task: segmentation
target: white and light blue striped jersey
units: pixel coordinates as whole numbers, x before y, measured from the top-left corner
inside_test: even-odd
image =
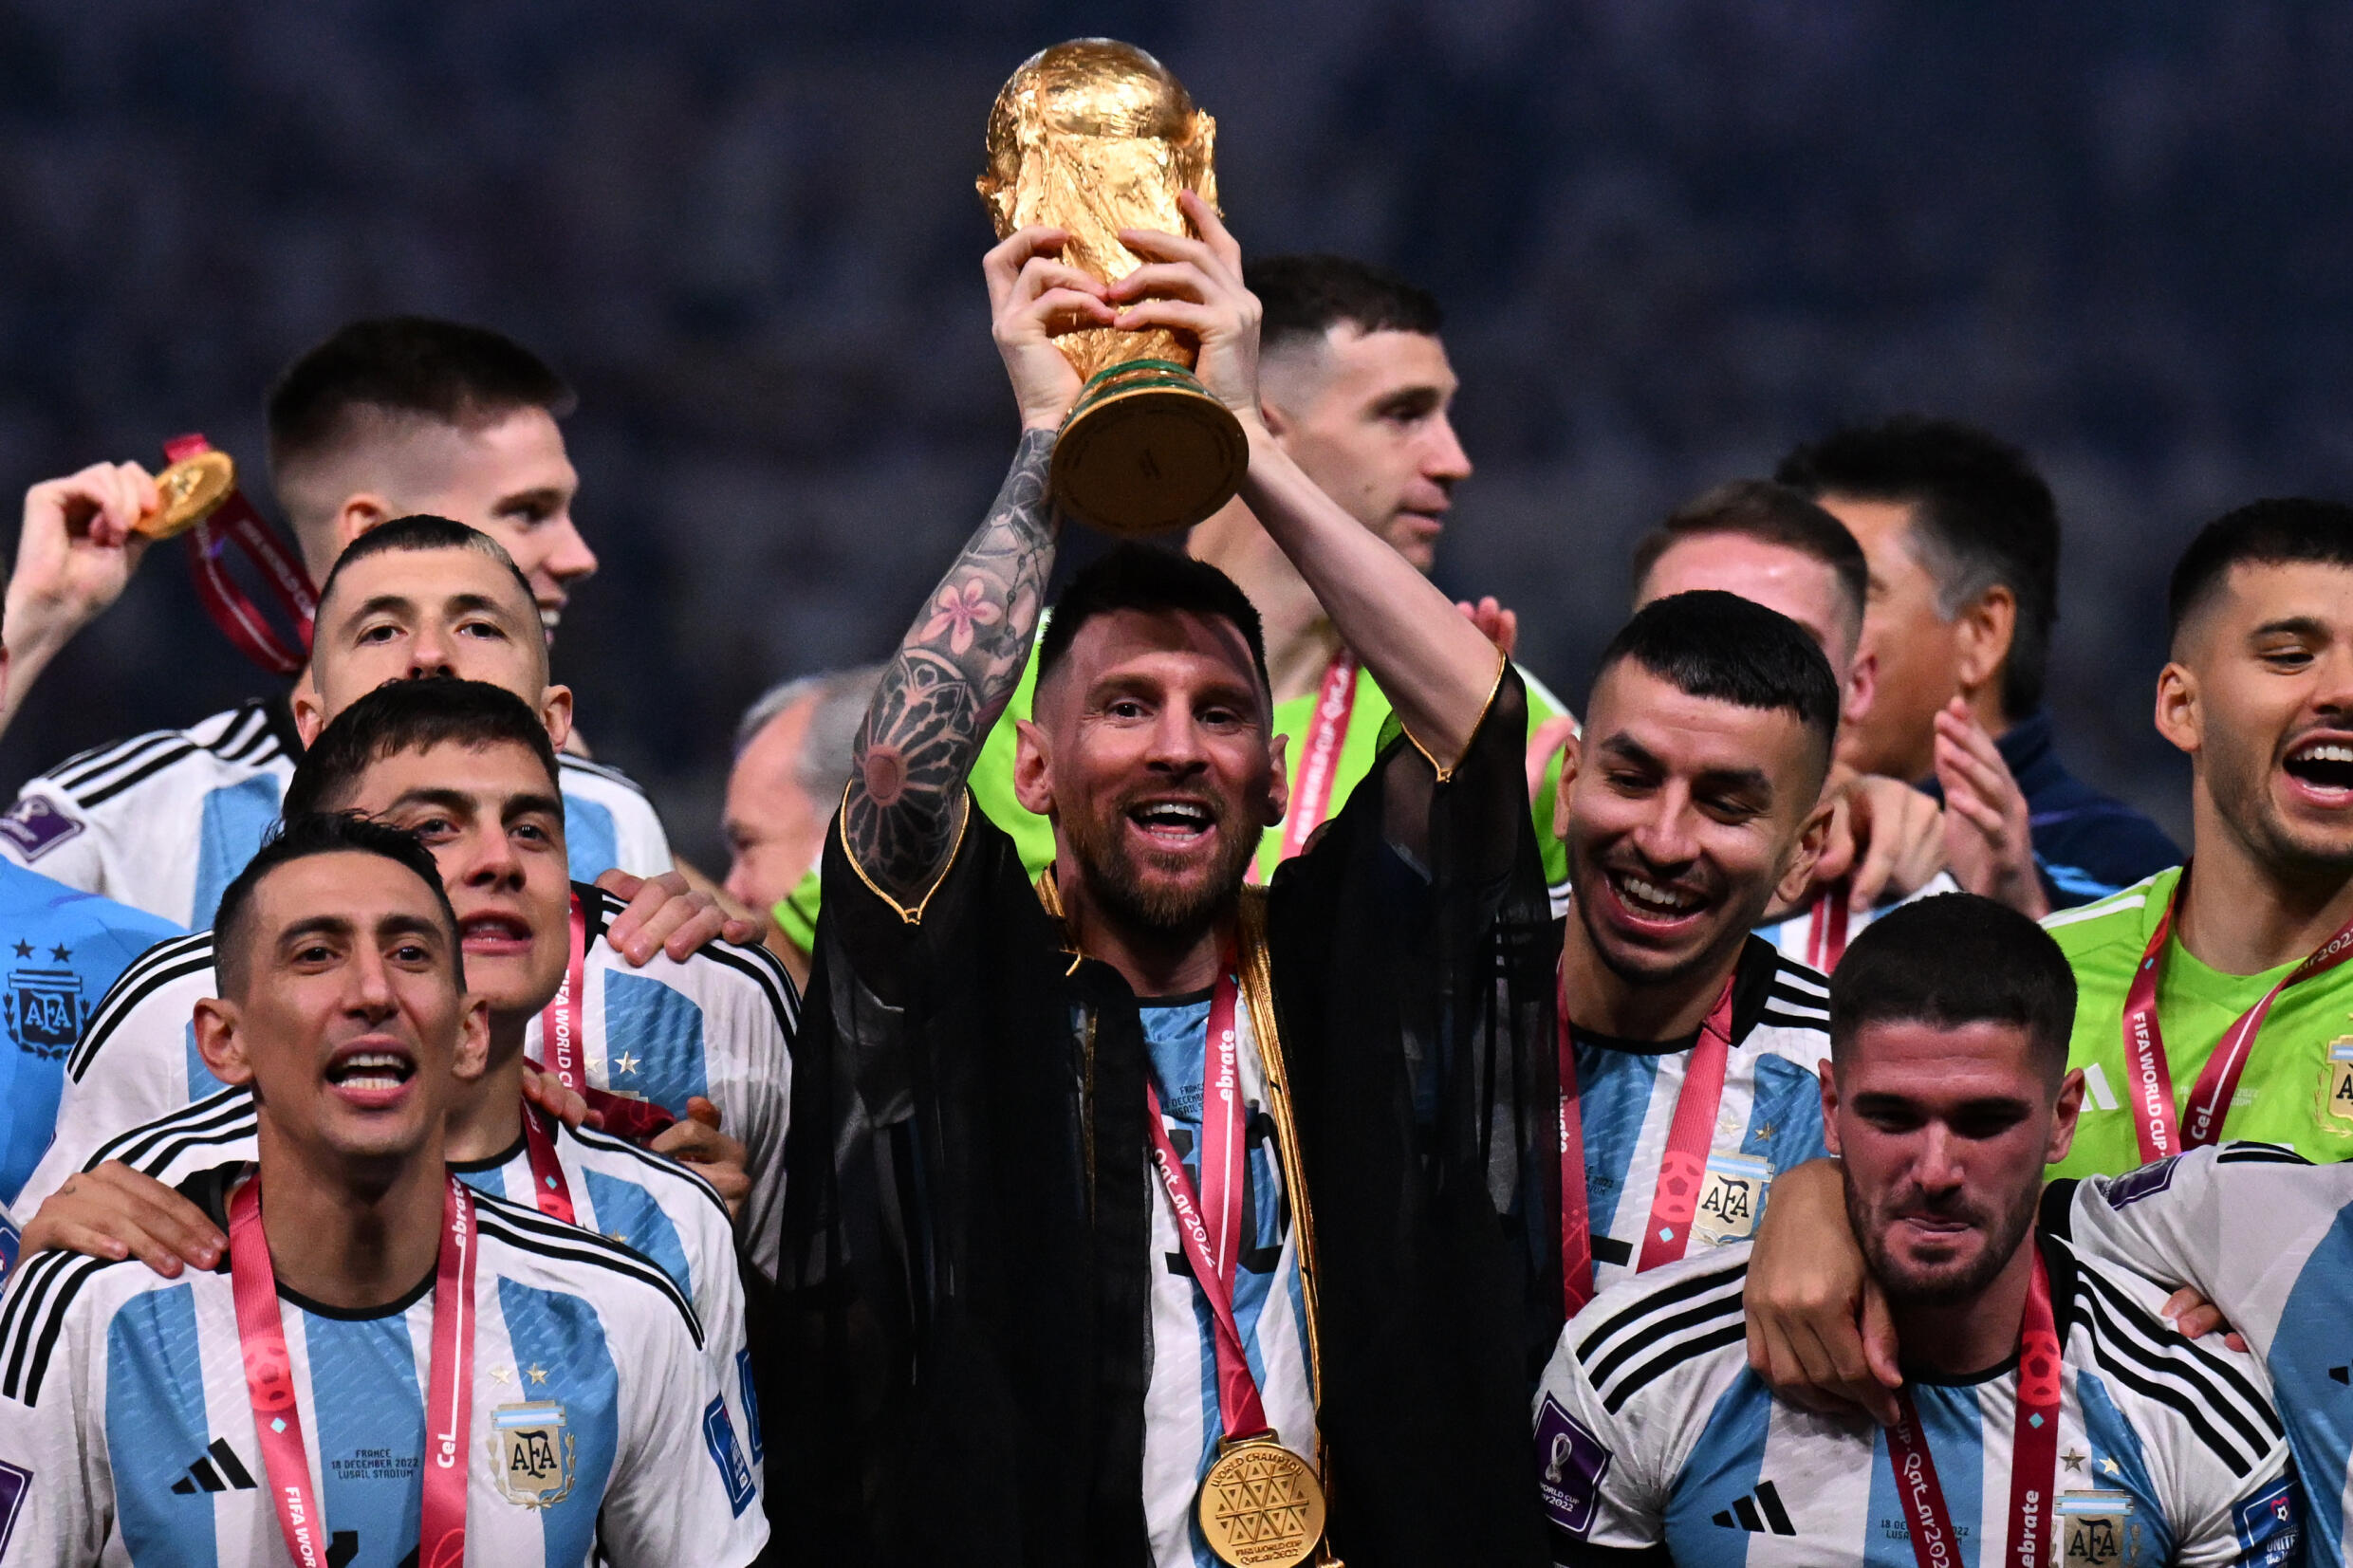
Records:
[[[487,1197],[479,1202],[465,1562],[486,1568],[585,1568],[589,1564],[744,1568],[767,1540],[759,1492],[713,1375],[694,1309],[661,1272],[626,1247]],[[224,1270],[166,1280],[142,1265],[50,1251],[24,1260],[0,1308],[0,1520],[13,1520],[6,1560],[67,1565],[139,1563],[140,1568],[284,1568],[287,1552],[267,1480],[243,1369],[231,1279]],[[293,1380],[332,1561],[340,1568],[398,1568],[417,1547],[434,1304],[430,1274],[406,1300],[369,1314],[329,1309],[279,1290]],[[530,1434],[522,1454],[500,1434]],[[219,1197],[226,1171],[202,1178]]]
[[[1818,958],[1828,954],[1825,928],[1834,917],[1819,897],[1783,921],[1755,928],[1755,934],[1773,945],[1788,961],[1824,968]],[[1940,871],[1921,887],[1901,897],[1879,904],[1860,913],[1846,913],[1843,925],[1844,942],[1851,943],[1866,927],[1895,910],[1922,898],[1963,891],[1949,873]]]
[[[622,903],[588,884],[576,884],[586,920],[582,1027],[584,1066],[593,1085],[643,1098],[682,1117],[689,1096],[704,1095],[722,1110],[723,1131],[747,1145],[752,1182],[741,1227],[755,1246],[751,1261],[772,1279],[776,1262],[789,1093],[791,1032],[798,1018],[798,994],[781,965],[763,949],[713,942],[681,963],[659,954],[637,969],[603,936]],[[210,931],[161,942],[134,963],[101,1002],[67,1061],[54,1139],[13,1206],[26,1218],[67,1176],[87,1167],[101,1144],[220,1091],[196,1049],[192,1022],[195,1002],[217,993]],[[526,1051],[539,1054],[540,1022],[527,1028]]]
[[[2291,1438],[2310,1502],[2310,1560],[2334,1567],[2353,1559],[2353,1164],[2309,1165],[2284,1147],[2228,1142],[2188,1153],[2118,1176],[2052,1183],[2045,1201],[2046,1223],[2066,1228],[2080,1253],[2128,1268],[2165,1288],[2191,1285],[2218,1307],[2262,1362]]]
[[[1912,1568],[1916,1559],[1885,1432],[1865,1416],[1823,1417],[1776,1399],[1747,1363],[1741,1294],[1750,1248],[1744,1244],[1652,1271],[1598,1297],[1565,1329],[1534,1402],[1537,1455],[1556,1560],[1564,1565],[1669,1560],[1684,1568],[1751,1564]],[[2063,1241],[2043,1239],[2064,1368],[2053,1520],[2066,1567],[2278,1565],[2297,1560],[2302,1512],[2288,1442],[2251,1356],[2180,1338],[2156,1316],[2162,1295],[2127,1272],[2077,1258]],[[1952,1568],[1999,1568],[2016,1558],[2008,1536],[2017,1385],[2016,1356],[1975,1379],[1908,1384],[1956,1538]]]
[[[67,1056],[102,998],[126,968],[155,943],[176,933],[168,922],[115,902],[74,890],[0,859],[0,1205],[12,1202],[52,1139]],[[5,1245],[0,1245],[0,1277],[9,1267]]]
[[[1692,1227],[1695,1241],[1711,1246],[1751,1235],[1773,1174],[1825,1153],[1817,1064],[1829,1055],[1826,981],[1817,972],[1780,955],[1761,938],[1751,936],[1737,958],[1733,983],[1732,1039],[1705,1187]],[[1603,1287],[1631,1275],[1638,1257],[1695,1038],[1661,1045],[1611,1039],[1578,1030],[1574,1035],[1595,1283]]]
[[[756,1474],[761,1472],[764,1448],[746,1342],[745,1297],[726,1203],[704,1178],[675,1161],[593,1129],[571,1130],[558,1123],[551,1141],[580,1226],[631,1248],[659,1268],[694,1303],[719,1382]],[[222,1091],[119,1135],[97,1148],[80,1169],[88,1170],[112,1159],[173,1188],[227,1163],[256,1159],[257,1119],[250,1088]],[[534,1175],[521,1133],[512,1146],[494,1157],[452,1166],[471,1189],[520,1205],[534,1208]]]
[[[1213,1316],[1185,1256],[1171,1202],[1155,1167],[1147,1175],[1151,1191],[1149,1329],[1151,1347],[1144,1415],[1143,1499],[1148,1534],[1156,1568],[1216,1568],[1195,1517],[1199,1484],[1215,1459],[1221,1434]],[[1282,1178],[1276,1130],[1267,1106],[1263,1068],[1248,1006],[1236,1006],[1237,1062],[1242,1087],[1247,1144],[1244,1244],[1236,1271],[1234,1313],[1269,1422],[1283,1445],[1312,1463],[1316,1457],[1315,1412],[1296,1238]],[[1153,1078],[1172,1143],[1197,1190],[1206,1035],[1212,998],[1206,994],[1139,1008]]]
[[[254,699],[182,729],[156,731],[84,752],[27,782],[0,824],[0,854],[82,891],[100,894],[188,928],[210,925],[226,886],[248,862],[279,815],[280,801],[303,748],[284,700]],[[560,754],[568,860],[575,879],[587,881],[614,866],[644,876],[670,870],[675,863],[661,821],[642,791],[617,770]]]

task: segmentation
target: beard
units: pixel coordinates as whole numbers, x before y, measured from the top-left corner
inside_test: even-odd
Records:
[[[1850,1226],[1862,1247],[1869,1270],[1893,1304],[1940,1308],[1962,1303],[1984,1292],[2010,1261],[2033,1224],[2040,1196],[2039,1182],[2023,1190],[1998,1209],[1955,1199],[1934,1204],[1904,1193],[1881,1201],[1876,1209],[1857,1192],[1850,1171],[1845,1182],[1845,1205]],[[1894,1222],[1917,1214],[1970,1225],[1983,1240],[1975,1254],[1940,1264],[1919,1263],[1895,1254],[1886,1238]]]
[[[2205,780],[2218,816],[2262,864],[2289,875],[2336,876],[2353,870],[2353,837],[2325,835],[2286,821],[2270,786],[2273,759],[2255,748],[2226,740],[2213,750]]]
[[[1067,818],[1065,822],[1078,868],[1097,907],[1114,922],[1141,935],[1163,940],[1191,938],[1204,930],[1230,906],[1243,885],[1249,866],[1259,846],[1256,836],[1242,831],[1225,802],[1209,802],[1215,846],[1205,876],[1189,884],[1147,875],[1152,854],[1136,855],[1123,830],[1134,800],[1127,798],[1096,816]]]

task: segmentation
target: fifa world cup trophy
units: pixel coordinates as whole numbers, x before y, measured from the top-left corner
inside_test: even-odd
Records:
[[[1182,84],[1150,54],[1119,41],[1083,38],[1049,47],[1021,65],[1001,91],[989,117],[986,171],[976,183],[1001,238],[1027,225],[1049,225],[1069,232],[1062,260],[1109,284],[1141,264],[1116,237],[1122,228],[1189,232],[1176,195],[1190,188],[1214,207],[1214,120],[1196,108]],[[1061,431],[1049,479],[1055,499],[1066,512],[1109,533],[1141,534],[1192,526],[1233,496],[1249,464],[1246,439],[1236,419],[1192,374],[1198,347],[1186,335],[1160,329],[1091,328],[1064,335],[1057,342],[1085,382]]]

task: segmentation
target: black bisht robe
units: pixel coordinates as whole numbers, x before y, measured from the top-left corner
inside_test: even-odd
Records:
[[[762,1346],[775,1560],[840,1568],[944,1562],[1027,1568],[1146,1564],[1141,1473],[1150,1274],[1144,1048],[1135,996],[1114,968],[1069,954],[1006,836],[968,802],[968,824],[940,882],[919,908],[901,911],[848,859],[837,821],[824,854],[825,908],[797,1046],[783,1271]],[[1550,1010],[1555,950],[1525,789],[1525,692],[1508,665],[1470,750],[1445,783],[1393,724],[1372,775],[1268,891],[1267,930],[1280,1037],[1290,1073],[1321,1274],[1322,1431],[1327,1447],[1332,1545],[1350,1565],[1547,1562],[1529,1419],[1530,1388],[1558,1330],[1557,1098]]]

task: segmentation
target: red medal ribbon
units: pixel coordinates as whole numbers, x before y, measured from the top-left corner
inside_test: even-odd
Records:
[[[1808,914],[1809,923],[1806,964],[1825,975],[1836,968],[1846,947],[1849,932],[1848,884],[1843,879],[1826,890],[1817,898]]]
[[[307,662],[318,600],[302,563],[259,515],[240,489],[232,489],[223,503],[186,535],[194,581],[207,613],[231,642],[251,661],[275,674],[298,674]],[[294,641],[283,636],[228,574],[222,557],[231,546],[247,556],[294,627]],[[173,463],[213,449],[202,434],[191,434],[164,442],[165,454]]]
[[[1355,656],[1343,646],[1333,655],[1323,675],[1303,745],[1297,788],[1292,792],[1283,829],[1278,864],[1300,854],[1313,832],[1327,819],[1339,760],[1350,727],[1357,694],[1359,667]],[[1261,881],[1254,859],[1249,876],[1251,882]]]
[[[2192,867],[2186,862],[2131,983],[2123,1007],[2121,1030],[2141,1160],[2148,1164],[2184,1150],[2216,1143],[2251,1048],[2271,1007],[2287,988],[2331,969],[2353,957],[2353,921],[2346,924],[2281,980],[2224,1033],[2192,1087],[2184,1122],[2177,1128],[2171,1076],[2158,1021],[2158,993],[2163,948],[2173,929]]]
[[[2060,1560],[2052,1525],[2063,1372],[2047,1267],[2037,1246],[2021,1328],[2011,1465],[2006,1568],[2044,1568]],[[1962,1557],[1926,1439],[1908,1386],[1899,1391],[1900,1420],[1887,1434],[1890,1460],[1918,1568],[1957,1568]]]
[[[531,1172],[533,1199],[542,1214],[566,1225],[578,1224],[566,1178],[562,1169],[548,1119],[543,1120],[544,1113],[527,1100],[521,1107],[528,1158]]]
[[[261,1217],[261,1179],[257,1173],[237,1190],[231,1203],[231,1276],[242,1360],[264,1467],[291,1559],[298,1568],[323,1568],[327,1533],[319,1492],[312,1483],[273,1269]],[[465,1451],[470,1441],[473,1303],[476,1248],[472,1193],[454,1174],[444,1189],[442,1233],[435,1274],[427,1417],[429,1460],[422,1474],[418,1568],[461,1568],[464,1557],[467,1495]]]
[[[1688,1057],[1660,1167],[1636,1272],[1644,1272],[1682,1258],[1688,1245],[1691,1224],[1702,1188],[1727,1070],[1732,1029],[1732,982],[1729,975]],[[1594,1296],[1590,1223],[1573,1034],[1564,976],[1559,983],[1558,1039],[1560,1092],[1561,1215],[1564,1302],[1566,1314],[1571,1317]]]
[[[584,987],[585,914],[579,894],[572,893],[568,927],[568,956],[564,985],[542,1013],[543,1051],[547,1065],[570,1090],[584,1094],[589,1088],[582,1061],[582,1017]]]
[[[1229,971],[1215,988],[1208,1018],[1198,1192],[1187,1175],[1162,1118],[1159,1097],[1147,1078],[1146,1092],[1155,1163],[1175,1212],[1185,1255],[1213,1313],[1222,1429],[1228,1440],[1269,1431],[1261,1397],[1251,1372],[1232,1307],[1242,1232],[1247,1143],[1236,1032],[1238,983]]]

